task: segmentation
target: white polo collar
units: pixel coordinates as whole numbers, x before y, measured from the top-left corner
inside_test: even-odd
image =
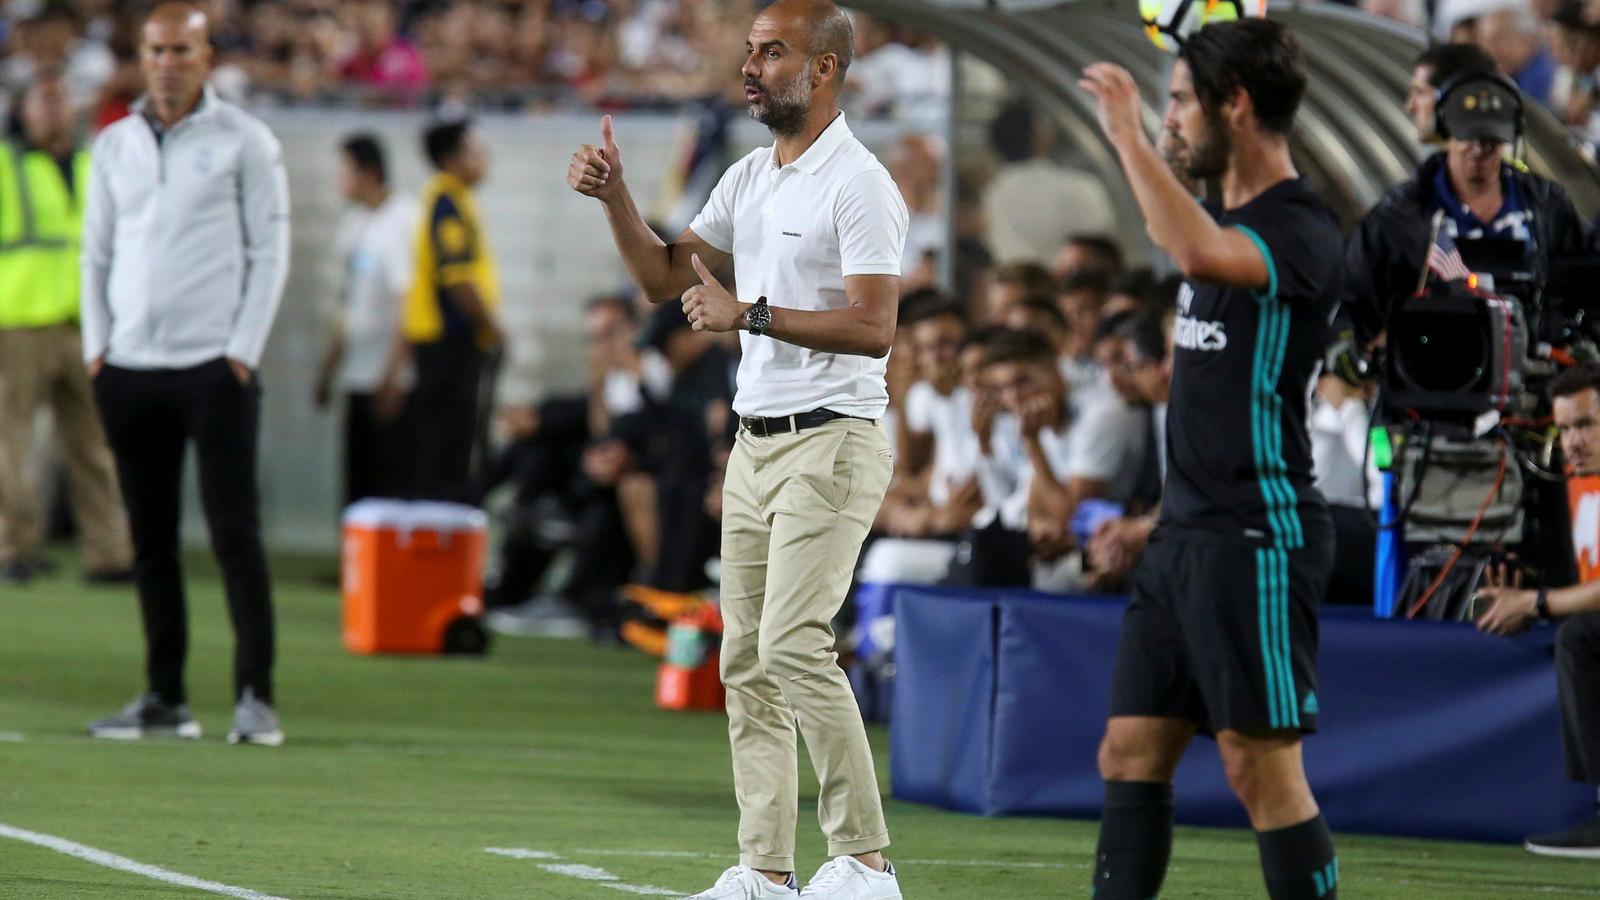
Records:
[[[777,147],[774,143],[771,159],[773,168],[793,168],[806,174],[814,174],[828,158],[853,135],[846,122],[844,112],[840,111],[801,156],[785,166],[781,167],[777,165]]]

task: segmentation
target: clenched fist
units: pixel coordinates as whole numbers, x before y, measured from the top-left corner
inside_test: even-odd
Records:
[[[623,168],[618,147],[614,139],[612,119],[609,114],[601,119],[602,146],[584,145],[572,157],[569,165],[568,182],[573,189],[582,194],[606,201],[620,193],[623,183],[622,178]]]

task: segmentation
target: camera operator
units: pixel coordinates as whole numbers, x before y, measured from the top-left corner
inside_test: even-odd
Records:
[[[1414,126],[1418,140],[1424,144],[1440,144],[1444,139],[1436,133],[1435,104],[1441,87],[1467,73],[1495,71],[1495,61],[1483,48],[1473,43],[1433,44],[1415,59],[1412,66],[1412,76],[1404,109]]]
[[[1524,98],[1511,80],[1495,70],[1468,70],[1440,84],[1434,98],[1435,130],[1444,142],[1444,149],[1423,161],[1413,179],[1391,190],[1367,215],[1347,241],[1345,304],[1358,346],[1365,347],[1383,332],[1393,299],[1413,293],[1429,258],[1431,225],[1436,212],[1444,211],[1443,232],[1453,239],[1483,238],[1520,240],[1525,246],[1525,270],[1542,286],[1552,257],[1576,254],[1585,249],[1585,228],[1560,185],[1527,172],[1519,162],[1507,160],[1507,149],[1522,139]],[[1528,309],[1532,321],[1538,310]]]
[[[1477,623],[1480,630],[1501,635],[1519,633],[1535,620],[1561,620],[1556,640],[1556,657],[1567,774],[1575,781],[1600,785],[1600,569],[1593,558],[1579,558],[1582,584],[1552,591],[1519,589],[1507,586],[1479,589],[1477,600],[1490,604]],[[1573,478],[1600,474],[1600,364],[1586,363],[1564,371],[1548,386],[1562,452]],[[1529,851],[1543,855],[1600,859],[1600,810],[1598,806],[1595,817],[1564,831],[1529,838],[1525,845]],[[1582,512],[1586,504],[1574,497],[1573,535],[1575,547],[1594,547],[1600,540],[1600,519]]]

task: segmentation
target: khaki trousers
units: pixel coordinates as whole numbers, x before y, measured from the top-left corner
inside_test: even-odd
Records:
[[[133,565],[129,531],[111,455],[82,358],[81,340],[76,325],[59,325],[33,328],[0,329],[0,563],[36,558],[43,541],[43,525],[35,486],[29,483],[28,457],[32,447],[35,417],[40,407],[49,405],[66,461],[73,509],[81,533],[83,569],[88,572],[124,571]]]
[[[831,621],[844,601],[861,548],[891,479],[893,460],[882,426],[846,417],[800,432],[757,437],[741,428],[728,463],[723,495],[721,603],[724,625],[720,670],[727,694],[735,789],[740,811],[739,839],[741,864],[768,871],[793,872],[798,793],[796,729],[803,736],[820,783],[819,820],[832,857],[880,850],[890,844],[863,721],[844,672],[838,664]]]

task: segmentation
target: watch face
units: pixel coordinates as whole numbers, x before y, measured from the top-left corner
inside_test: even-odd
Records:
[[[771,310],[766,304],[757,304],[750,307],[746,314],[747,321],[752,331],[759,331],[767,327],[771,321]]]

